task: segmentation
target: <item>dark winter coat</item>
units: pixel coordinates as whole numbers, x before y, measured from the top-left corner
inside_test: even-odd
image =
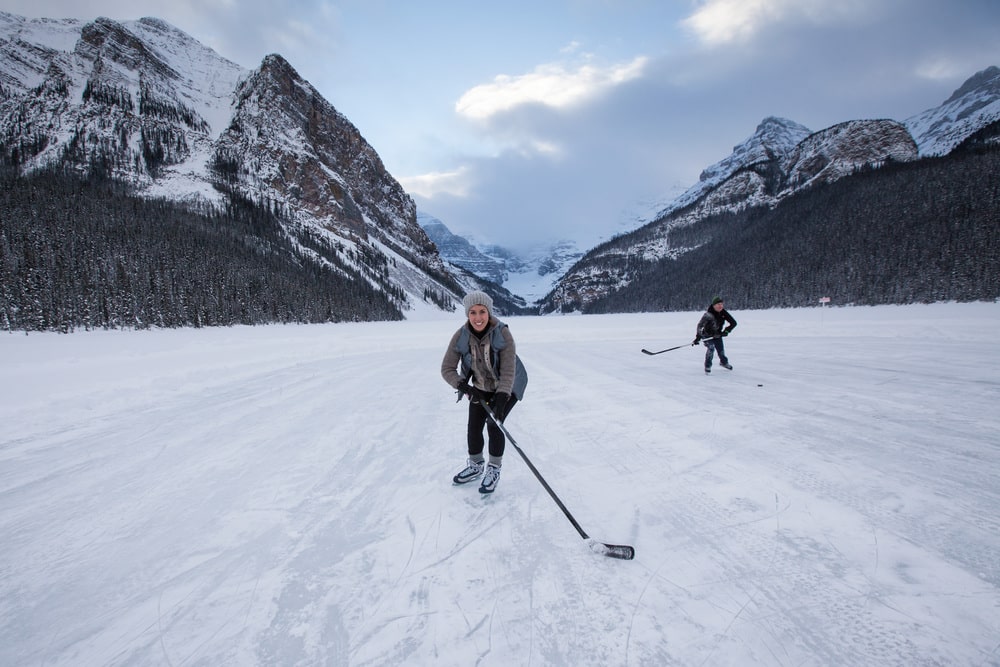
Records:
[[[707,310],[702,316],[698,323],[696,335],[696,341],[704,339],[716,338],[726,334],[737,326],[737,322],[728,311],[723,308],[720,312],[716,312],[713,306],[709,306]],[[726,323],[728,323],[728,328],[724,328]]]

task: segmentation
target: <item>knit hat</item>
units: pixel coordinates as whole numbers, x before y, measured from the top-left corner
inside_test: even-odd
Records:
[[[711,303],[713,306],[719,303],[723,303],[723,299],[719,296],[715,296],[717,297],[714,297]]]
[[[463,304],[465,311],[467,317],[471,309],[475,305],[484,305],[491,314],[493,310],[493,300],[489,295],[481,291],[473,291],[466,295],[463,300]]]

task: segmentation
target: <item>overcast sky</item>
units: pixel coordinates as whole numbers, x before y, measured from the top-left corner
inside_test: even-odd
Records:
[[[842,121],[864,118],[904,119],[941,103],[972,74],[1000,62],[1000,0],[508,0],[504,2],[359,0],[0,0],[2,10],[31,17],[131,20],[145,16],[160,17],[244,67],[255,68],[268,53],[279,53],[361,131],[424,212],[440,218],[455,232],[514,246],[550,239],[572,238],[585,249],[614,233],[632,228],[622,216],[648,202],[669,200],[696,182],[703,168],[727,156],[766,116],[784,116],[816,131]]]

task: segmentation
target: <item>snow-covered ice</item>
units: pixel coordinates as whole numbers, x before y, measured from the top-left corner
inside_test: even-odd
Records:
[[[690,342],[699,313],[513,318],[509,322],[531,377],[527,395],[506,423],[512,435],[587,532],[597,540],[636,546],[635,561],[614,560],[593,554],[511,447],[496,494],[486,498],[449,480],[464,463],[464,409],[438,375],[439,359],[460,315],[406,322],[0,336],[0,665],[999,665],[1000,661],[1000,346],[1000,304],[745,311],[730,303],[740,327],[725,341],[735,370],[702,373],[700,346],[649,357],[639,352]]]

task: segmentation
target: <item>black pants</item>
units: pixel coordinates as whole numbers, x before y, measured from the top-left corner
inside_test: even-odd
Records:
[[[484,408],[477,401],[470,401],[469,406],[467,439],[468,445],[468,452],[471,457],[481,456],[484,448],[484,439],[483,430],[485,425],[489,438],[489,455],[498,458],[503,456],[505,448],[505,438],[503,432],[490,420]],[[495,415],[502,421],[509,415],[518,399],[511,395],[502,415]],[[484,395],[488,400],[492,400],[493,394]]]

